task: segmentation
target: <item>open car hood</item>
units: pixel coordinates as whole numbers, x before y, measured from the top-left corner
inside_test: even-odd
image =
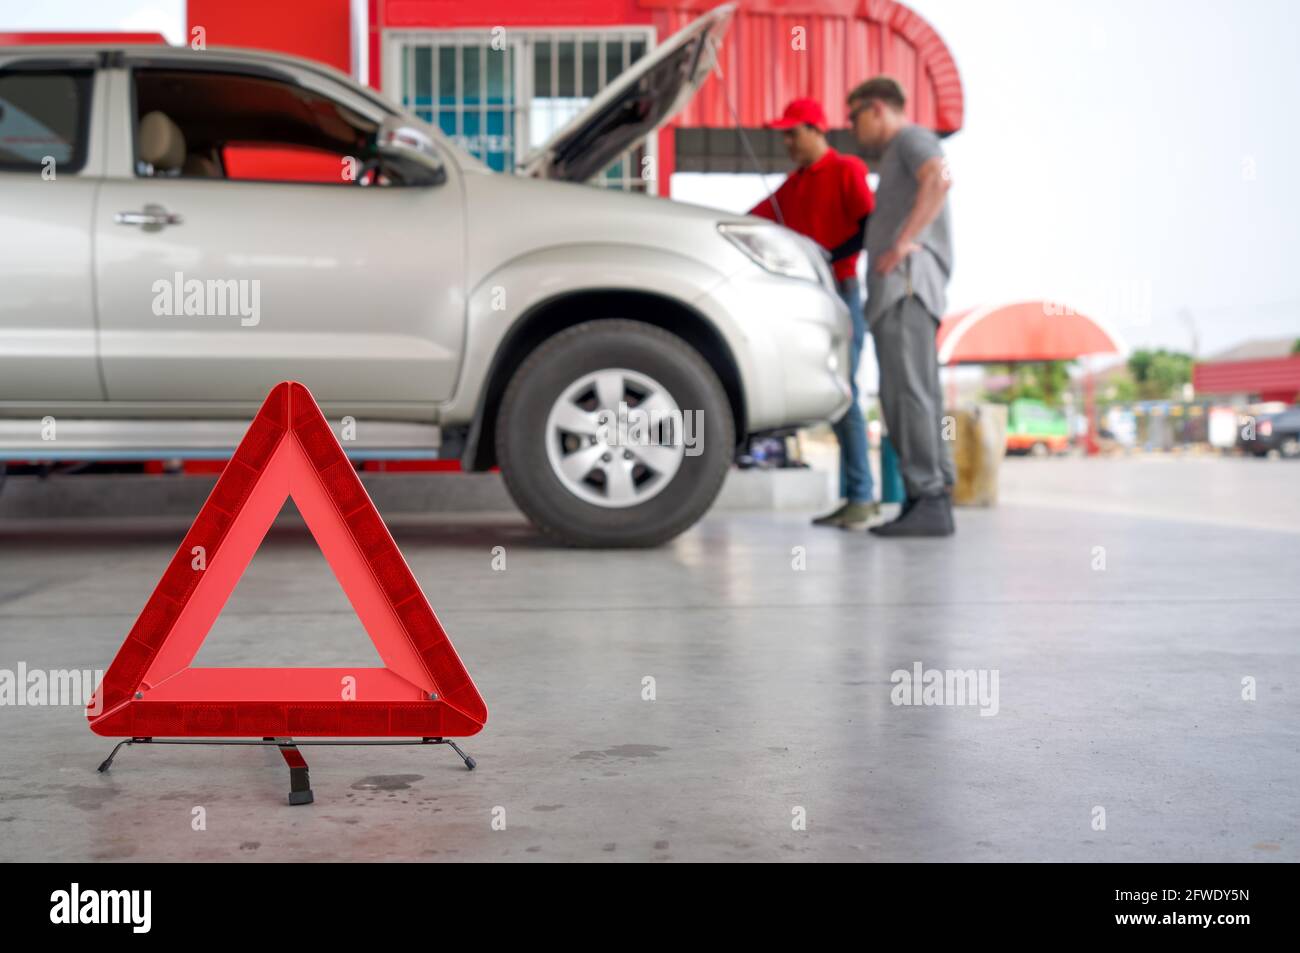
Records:
[[[714,66],[718,48],[737,5],[728,2],[709,11],[669,38],[599,92],[586,108],[519,163],[519,172],[535,177],[580,182],[588,180],[677,114],[693,97]]]

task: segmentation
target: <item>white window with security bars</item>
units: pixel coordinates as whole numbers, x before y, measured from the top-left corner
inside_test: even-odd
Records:
[[[386,31],[384,89],[410,111],[435,126],[464,149],[497,171],[513,173],[516,163],[545,142],[588,105],[599,91],[654,47],[654,30],[650,27],[547,29],[514,29],[500,27],[477,30],[427,31]],[[651,136],[641,145],[625,152],[592,181],[593,185],[656,194],[657,137]]]

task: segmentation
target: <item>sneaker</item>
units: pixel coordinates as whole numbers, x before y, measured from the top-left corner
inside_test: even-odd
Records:
[[[848,530],[859,530],[867,528],[880,514],[880,505],[873,501],[868,502],[850,503],[843,508],[837,524],[840,528]]]
[[[813,526],[827,526],[848,529],[863,529],[880,513],[879,503],[874,502],[847,502],[831,513],[813,520]]]
[[[897,519],[889,523],[871,528],[873,534],[884,537],[940,537],[952,535],[955,531],[950,500],[944,495],[920,498]]]
[[[840,518],[849,508],[851,504],[846,502],[831,513],[812,520],[812,525],[817,526],[838,526]]]

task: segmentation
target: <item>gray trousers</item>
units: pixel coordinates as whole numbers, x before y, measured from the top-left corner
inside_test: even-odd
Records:
[[[938,321],[918,298],[908,295],[886,310],[871,326],[880,372],[880,400],[889,435],[898,453],[903,481],[909,498],[938,495],[956,480],[949,442],[942,439],[943,400],[939,379],[935,341]]]

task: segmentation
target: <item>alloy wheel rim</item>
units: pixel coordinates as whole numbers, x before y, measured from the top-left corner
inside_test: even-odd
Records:
[[[605,508],[624,508],[639,505],[658,495],[670,483],[680,467],[686,450],[681,436],[682,413],[672,394],[650,375],[624,368],[606,368],[586,373],[567,386],[554,401],[545,424],[547,457],[554,474],[567,491],[588,503]]]

